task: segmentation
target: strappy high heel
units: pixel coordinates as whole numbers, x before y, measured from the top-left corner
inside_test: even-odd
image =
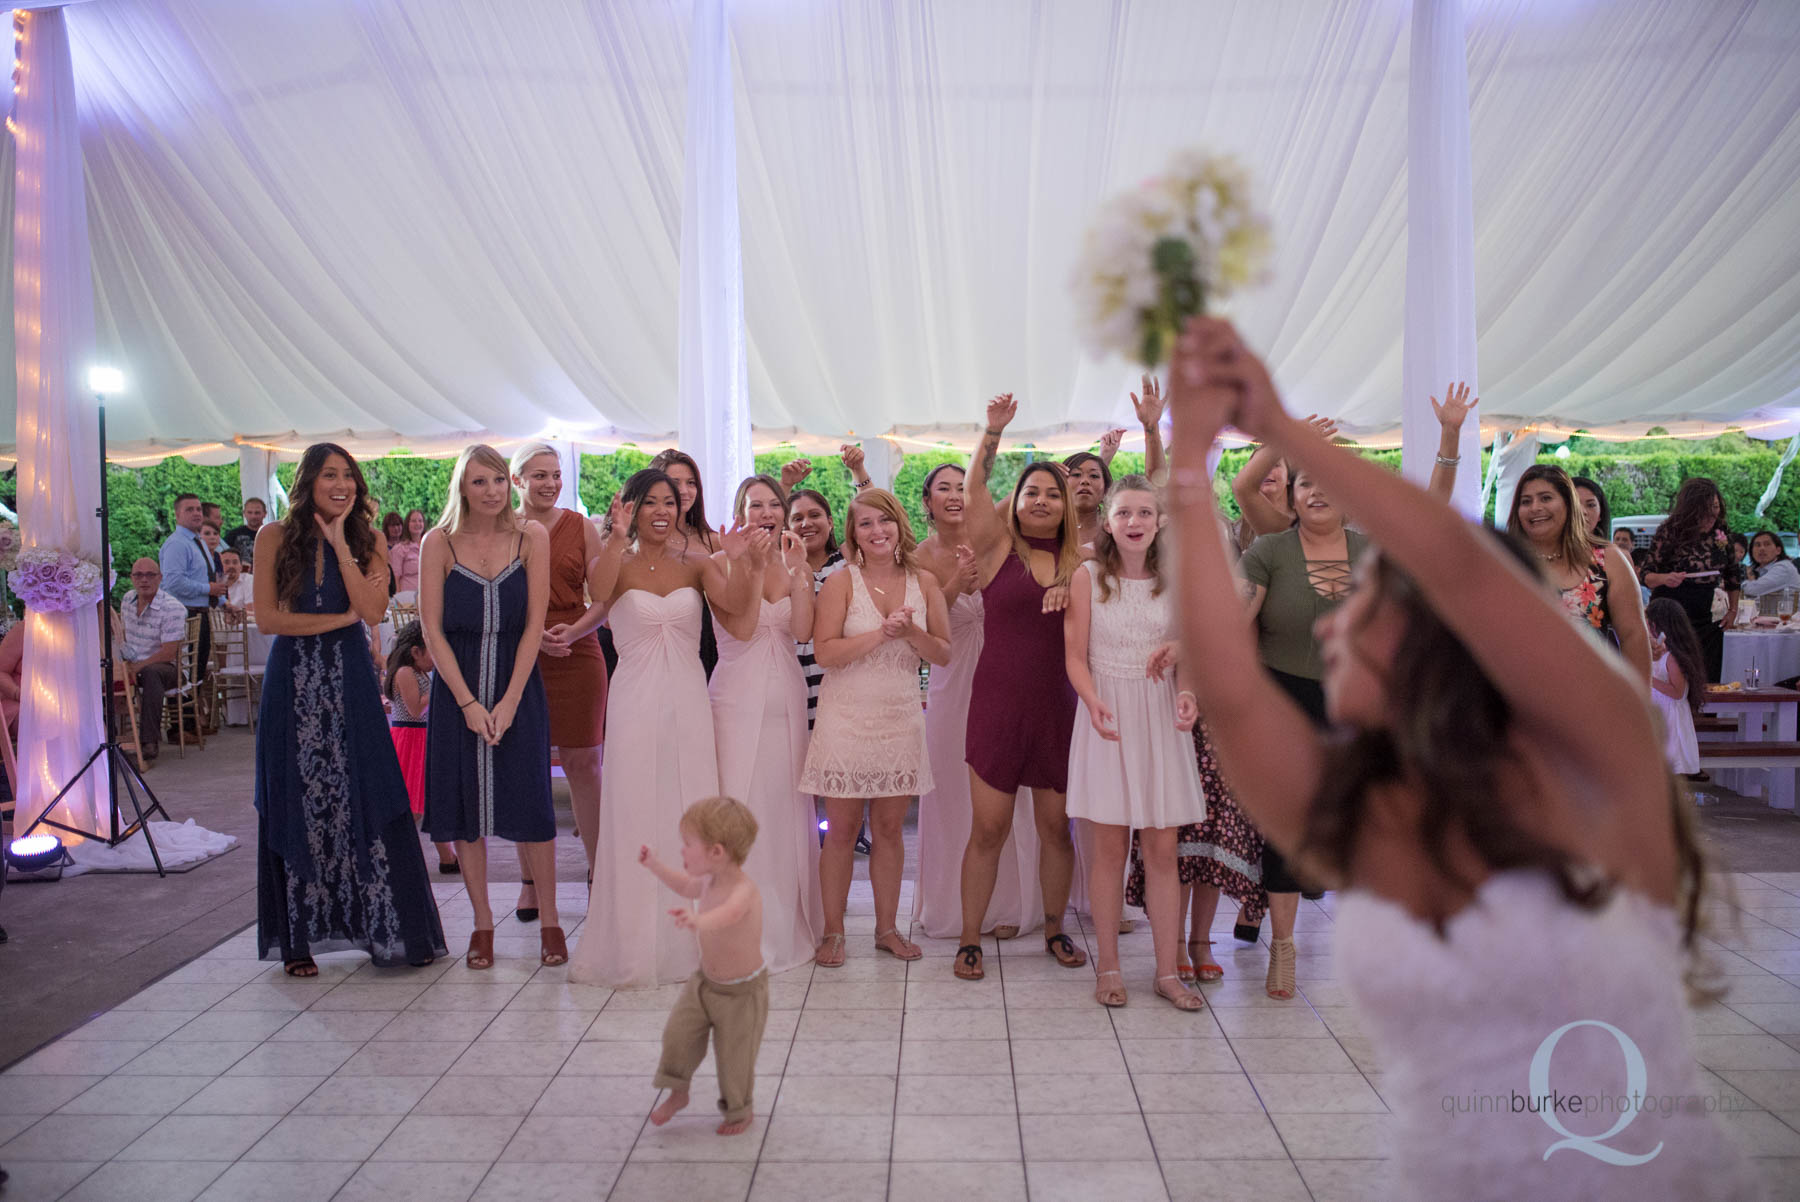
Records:
[[[1296,994],[1296,961],[1297,951],[1293,938],[1281,939],[1272,939],[1270,945],[1270,959],[1265,989],[1268,996],[1278,1000],[1291,1000]]]
[[[1223,978],[1223,967],[1211,959],[1210,949],[1213,944],[1212,940],[1187,940],[1188,956],[1193,974],[1193,979],[1202,982],[1216,982]],[[1191,950],[1197,946],[1208,949],[1204,956],[1195,956]]]

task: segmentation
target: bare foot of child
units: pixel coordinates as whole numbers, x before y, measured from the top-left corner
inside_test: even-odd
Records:
[[[716,1134],[723,1136],[736,1135],[744,1132],[750,1127],[754,1116],[747,1116],[737,1121],[724,1121],[716,1130]],[[654,1123],[654,1113],[651,1119]]]
[[[657,1126],[665,1125],[674,1115],[689,1104],[689,1094],[684,1091],[671,1091],[668,1097],[652,1111],[649,1117],[652,1125]]]

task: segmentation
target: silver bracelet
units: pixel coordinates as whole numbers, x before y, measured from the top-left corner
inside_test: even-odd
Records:
[[[1452,467],[1459,465],[1460,461],[1460,456],[1456,457],[1446,457],[1440,454],[1436,456],[1436,463],[1441,466]]]

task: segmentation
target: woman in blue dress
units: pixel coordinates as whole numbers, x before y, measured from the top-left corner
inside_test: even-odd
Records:
[[[259,817],[258,948],[263,959],[279,955],[291,977],[316,976],[315,953],[355,948],[367,951],[377,965],[424,964],[446,953],[444,936],[411,815],[406,788],[387,730],[364,623],[378,621],[386,609],[387,549],[382,535],[372,527],[368,488],[353,458],[336,444],[315,444],[306,451],[289,494],[289,516],[261,527],[254,547],[266,568],[254,582],[260,630],[276,636],[269,653],[257,727],[256,802]]]
[[[476,919],[466,959],[472,970],[493,967],[494,920],[487,889],[487,837],[494,834],[518,844],[522,861],[539,888],[541,964],[562,965],[569,956],[557,913],[554,844],[556,824],[550,789],[548,706],[536,663],[549,599],[549,541],[545,527],[514,512],[509,464],[491,446],[468,446],[457,459],[444,512],[421,547],[419,621],[436,667],[428,719],[425,828],[434,842],[454,842]]]

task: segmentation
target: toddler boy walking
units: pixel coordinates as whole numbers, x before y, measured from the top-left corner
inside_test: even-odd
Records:
[[[670,1095],[650,1113],[651,1124],[661,1126],[687,1105],[692,1075],[705,1059],[709,1035],[713,1043],[724,1120],[716,1130],[721,1136],[742,1133],[752,1124],[754,1068],[768,1013],[768,977],[761,950],[762,902],[758,888],[742,869],[757,832],[757,822],[746,806],[730,798],[716,797],[691,804],[680,819],[682,871],[665,866],[646,845],[640,848],[639,861],[673,891],[699,902],[697,914],[683,907],[669,911],[678,927],[699,933],[700,968],[688,979],[664,1027],[662,1056],[653,1084]]]

